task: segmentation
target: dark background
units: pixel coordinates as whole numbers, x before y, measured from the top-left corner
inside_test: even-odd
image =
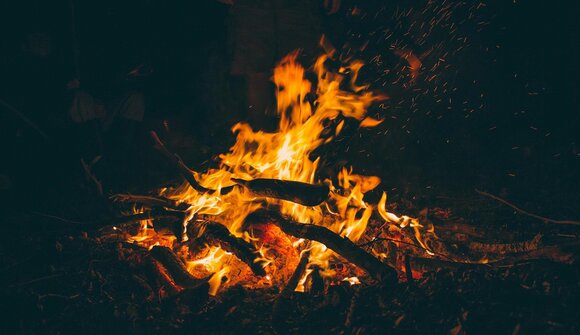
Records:
[[[349,162],[357,171],[381,175],[385,190],[417,199],[435,194],[472,194],[474,187],[499,194],[531,210],[550,216],[573,218],[578,216],[580,170],[577,135],[579,127],[578,5],[571,1],[544,2],[508,1],[361,1],[353,13],[354,2],[344,1],[338,14],[324,17],[325,34],[344,55],[352,55],[365,60],[364,78],[373,88],[389,95],[390,99],[370,111],[386,121],[375,129],[352,130],[326,150],[328,165]],[[145,131],[156,128],[172,139],[172,146],[194,166],[225,149],[232,136],[224,136],[232,120],[244,117],[235,107],[236,92],[229,86],[227,36],[228,7],[213,1],[74,1],[74,30],[70,1],[23,1],[2,1],[0,40],[0,98],[36,124],[49,138],[43,137],[6,106],[0,106],[2,199],[7,208],[29,208],[31,202],[49,212],[84,199],[78,195],[87,191],[79,161],[96,151],[91,128],[69,121],[67,82],[78,77],[82,88],[102,98],[115,91],[115,78],[144,63],[153,73],[138,84],[147,101],[145,119],[128,140],[109,133],[102,160],[95,168],[95,173],[102,181],[106,192],[152,188],[164,176],[166,167],[155,161]],[[394,54],[395,49],[405,49],[422,56],[423,67],[417,80],[411,81],[405,61]],[[51,45],[46,57],[32,57],[26,42],[40,34],[42,43]],[[79,51],[75,67],[74,49]]]

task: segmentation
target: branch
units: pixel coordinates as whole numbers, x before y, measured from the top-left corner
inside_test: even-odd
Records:
[[[499,197],[489,193],[475,189],[478,194],[488,197],[504,204],[510,207],[516,211],[527,216],[540,220],[546,223],[560,224],[569,225],[580,225],[580,221],[566,220],[556,220],[541,216],[528,212]]]

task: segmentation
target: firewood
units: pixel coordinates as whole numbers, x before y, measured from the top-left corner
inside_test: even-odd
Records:
[[[347,310],[346,313],[344,325],[346,328],[350,328],[353,326],[353,322],[356,311],[357,311],[358,301],[361,295],[361,290],[357,288],[356,288],[353,295],[352,296]]]
[[[200,279],[193,277],[185,268],[184,264],[169,248],[161,246],[154,246],[150,251],[150,255],[163,266],[176,284],[184,288],[194,288],[206,283],[208,278]]]
[[[164,287],[168,294],[175,294],[179,292],[182,288],[178,285],[175,282],[165,267],[158,261],[152,257],[149,256],[145,258],[147,275],[152,281],[157,282],[160,287]]]
[[[134,203],[143,205],[150,208],[157,207],[163,207],[176,210],[184,210],[189,206],[185,203],[180,203],[177,201],[159,196],[145,196],[141,195],[121,194],[116,194],[110,197],[113,201],[122,202]]]
[[[392,241],[388,241],[387,245],[388,257],[388,261],[391,266],[396,267],[397,263],[398,249],[397,245]]]
[[[282,229],[285,233],[298,238],[303,238],[319,242],[329,248],[342,257],[366,271],[372,277],[386,284],[393,284],[397,282],[397,273],[395,269],[382,262],[348,239],[339,235],[325,227],[319,226],[312,224],[305,224],[292,221],[285,218],[276,213],[263,211],[259,211],[250,215],[247,219],[250,222],[270,222]]]
[[[253,244],[235,236],[224,226],[218,223],[205,220],[192,220],[188,225],[187,233],[190,240],[199,243],[199,238],[204,243],[214,246],[217,246],[233,254],[239,259],[248,265],[255,275],[261,276],[265,276],[266,272],[264,268],[267,264],[267,260],[263,258]]]
[[[528,252],[508,256],[493,263],[492,265],[501,267],[506,266],[512,266],[519,263],[534,261],[549,261],[557,263],[570,264],[574,263],[574,256],[575,254],[573,250],[578,250],[580,243],[578,242],[573,242],[565,244],[546,246],[541,247],[535,250],[532,250]]]
[[[186,213],[182,211],[175,210],[171,210],[160,208],[153,208],[144,212],[125,216],[121,216],[114,219],[114,223],[120,224],[134,221],[138,221],[151,219],[156,220],[169,218],[170,219],[179,220],[184,221]]]
[[[404,257],[405,272],[407,283],[408,284],[410,288],[414,288],[414,281],[412,273],[411,260],[409,253],[406,253]]]
[[[515,253],[529,252],[540,248],[542,235],[538,233],[533,239],[526,241],[522,242],[508,243],[499,243],[493,244],[477,242],[471,242],[468,246],[471,251],[486,253],[494,253],[498,254]]]
[[[580,226],[580,221],[570,220],[557,220],[538,215],[527,211],[522,209],[511,203],[499,197],[487,192],[481,191],[475,188],[475,191],[479,194],[490,198],[504,204],[504,205],[508,206],[513,209],[517,212],[524,215],[540,220],[545,223],[557,224],[570,225],[575,225]]]
[[[263,179],[245,180],[232,178],[233,181],[243,186],[249,190],[254,194],[260,196],[274,198],[291,201],[297,203],[308,206],[316,206],[328,199],[329,192],[329,187],[325,185],[311,184],[293,181],[272,179]]]
[[[433,258],[415,257],[410,258],[410,264],[416,271],[420,272],[424,272],[435,271],[442,268],[449,269],[471,269],[485,267],[492,267],[488,264],[478,263],[464,263],[438,259]]]
[[[319,295],[323,294],[324,290],[324,280],[322,276],[322,269],[318,264],[317,266],[316,264],[311,267],[312,271],[309,277],[310,281],[310,286],[309,290],[310,294],[315,295]]]
[[[306,270],[309,261],[310,253],[309,251],[305,251],[301,256],[300,260],[296,268],[281,293],[279,297],[284,298],[289,298],[296,288],[300,280],[303,276]]]
[[[276,329],[280,331],[283,324],[289,313],[291,313],[291,307],[289,303],[293,293],[306,270],[309,262],[310,252],[305,250],[302,254],[299,262],[287,283],[274,302],[272,309],[272,326]]]

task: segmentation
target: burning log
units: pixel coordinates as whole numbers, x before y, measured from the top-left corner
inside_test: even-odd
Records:
[[[284,218],[276,213],[262,211],[254,213],[247,218],[250,222],[270,222],[276,225],[286,233],[298,238],[303,238],[319,242],[323,244],[347,260],[363,269],[372,277],[384,283],[393,284],[397,282],[397,273],[395,269],[384,263],[362,249],[347,238],[344,238],[325,227],[309,224],[298,223]]]
[[[328,186],[322,185],[311,184],[293,181],[270,179],[263,179],[245,180],[232,178],[232,180],[248,189],[254,194],[260,196],[292,201],[293,202],[308,206],[314,206],[318,205],[327,199],[330,191]]]
[[[197,241],[201,238],[203,242],[213,246],[217,246],[233,254],[239,259],[248,265],[255,275],[264,276],[267,274],[264,268],[268,262],[260,253],[253,244],[235,236],[224,226],[218,223],[209,221],[193,221],[188,224],[187,234],[190,240]]]
[[[226,227],[218,223],[207,220],[198,220],[191,220],[187,225],[186,233],[189,240],[219,247],[233,254],[239,259],[248,265],[255,274],[259,276],[266,276],[264,268],[268,262],[252,244],[231,234]],[[159,222],[154,224],[155,231],[160,232],[167,231],[181,240],[185,232],[184,227],[181,223],[185,218],[186,213],[182,211],[170,210],[155,208],[148,212],[121,217],[117,219],[118,223],[143,220],[148,219],[163,219],[168,218],[173,219],[177,222]],[[172,251],[163,249],[164,251],[151,251],[169,262],[170,266],[175,267],[176,262],[170,260],[171,255],[166,254]]]
[[[200,279],[194,277],[185,269],[185,265],[183,263],[169,248],[161,246],[155,246],[150,250],[150,255],[164,267],[169,275],[176,284],[184,288],[195,288],[207,283],[208,278]]]

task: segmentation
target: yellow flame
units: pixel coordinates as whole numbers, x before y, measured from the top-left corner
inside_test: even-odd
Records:
[[[348,282],[352,287],[352,285],[356,285],[361,284],[361,283],[358,277],[347,277],[342,280]]]

